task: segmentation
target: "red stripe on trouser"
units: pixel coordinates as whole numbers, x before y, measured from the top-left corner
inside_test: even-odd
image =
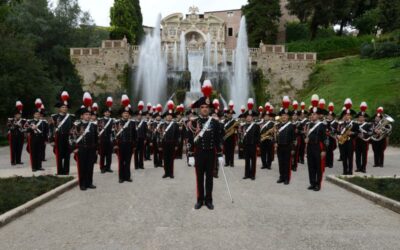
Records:
[[[28,145],[29,155],[31,166],[31,170],[33,170],[33,164],[32,155],[31,140],[31,136],[29,133],[28,137],[28,141],[27,139],[28,143],[27,147]]]
[[[321,157],[320,167],[321,169],[321,179],[319,181],[319,185],[321,188],[324,173],[325,171],[325,167],[326,155],[325,157]],[[324,151],[323,150],[323,144],[324,143],[320,142],[320,152]]]
[[[54,146],[56,159],[57,173],[58,175],[59,173],[59,169],[62,167],[58,165],[61,163],[59,161],[58,143],[58,136],[59,135],[55,134],[55,142]]]
[[[295,151],[296,157],[296,164],[299,160],[300,152],[301,143],[301,139],[298,135],[297,139],[296,152]]]
[[[365,169],[366,171],[366,167],[368,162],[368,156],[369,146],[369,142],[366,142],[366,156]]]
[[[102,169],[104,168],[104,159],[105,161],[104,151],[103,149],[104,145],[100,139],[99,157],[100,155],[99,168]]]
[[[8,134],[8,139],[10,147],[10,162],[13,163],[12,160],[13,151],[12,138],[11,133]]]
[[[171,161],[172,161],[171,168],[171,175],[174,176],[174,162],[176,154],[176,152],[174,149],[174,153],[173,153]]]
[[[118,171],[119,179],[121,175],[120,174],[120,149],[119,147],[116,151],[116,153],[118,160]]]
[[[290,150],[289,165],[288,180],[289,182],[291,180],[291,176],[292,164],[292,154]]]
[[[195,160],[195,167],[194,167],[196,178],[196,195],[198,201],[199,199],[199,193],[198,186],[198,182],[197,167],[198,169],[197,163],[195,158],[194,158]],[[196,149],[194,149],[194,155],[196,154]],[[191,156],[193,157],[195,156],[193,156]]]
[[[75,153],[75,157],[73,158],[76,158],[77,165],[78,175],[78,179],[79,185],[81,185],[81,181],[80,170],[79,153],[77,153],[79,152]]]

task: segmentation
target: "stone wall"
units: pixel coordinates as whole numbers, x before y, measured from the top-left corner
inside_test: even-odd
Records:
[[[123,40],[117,40],[113,41],[109,40],[103,41],[101,48],[71,48],[70,53],[71,61],[73,62],[78,73],[82,79],[83,85],[83,89],[96,94],[119,91],[122,87],[121,77],[123,77],[125,65],[131,65],[130,46],[125,39]]]
[[[279,102],[283,95],[294,96],[298,89],[303,88],[305,83],[308,79],[312,71],[317,59],[316,53],[289,53],[285,51],[285,45],[261,45],[259,49],[253,49],[252,54],[252,64],[256,67],[262,69],[265,77],[269,80],[270,83],[267,90],[271,94],[274,102]]]
[[[126,64],[131,68],[137,67],[140,48],[139,46],[130,46],[125,40],[107,41],[102,42],[101,48],[72,48],[70,52],[71,54],[71,59],[83,81],[83,88],[96,94],[108,92],[113,92],[121,90],[122,86],[121,77],[124,77],[124,68]],[[302,89],[312,71],[317,59],[316,53],[292,53],[286,52],[284,45],[270,45],[260,44],[260,48],[249,48],[250,58],[253,67],[262,69],[264,76],[271,82],[265,91],[270,93],[273,97],[273,101],[279,102],[283,94],[294,96],[297,90]],[[226,49],[227,62],[232,62],[232,50]],[[218,53],[218,62],[222,63],[222,49]],[[172,60],[170,57],[170,64]]]

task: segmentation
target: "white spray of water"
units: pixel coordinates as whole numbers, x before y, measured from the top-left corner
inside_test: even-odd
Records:
[[[152,34],[147,35],[144,41],[141,46],[139,57],[139,61],[136,79],[135,91],[142,93],[141,97],[145,102],[158,103],[162,98],[166,90],[166,73],[167,69],[161,46],[160,32],[160,28],[161,14],[160,14],[157,21],[156,26]]]
[[[180,45],[179,62],[179,70],[182,71],[186,69],[186,46],[185,33],[183,32],[181,32],[180,39]]]
[[[244,15],[241,20],[236,50],[234,60],[235,58],[234,65],[234,75],[232,83],[230,90],[230,97],[235,103],[238,110],[240,106],[245,104],[248,98],[249,92],[249,76],[248,72],[249,58],[249,53],[246,26],[246,21]]]

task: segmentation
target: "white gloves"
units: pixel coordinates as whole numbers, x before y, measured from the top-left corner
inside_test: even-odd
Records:
[[[218,157],[219,166],[222,167],[224,167],[225,163],[225,161],[223,157]]]
[[[195,164],[195,162],[194,157],[189,157],[188,162],[189,165],[194,166]]]

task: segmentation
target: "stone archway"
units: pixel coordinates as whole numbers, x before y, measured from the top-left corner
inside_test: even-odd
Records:
[[[196,30],[192,29],[194,30],[189,30],[185,32],[185,38],[187,45],[188,48],[191,49],[198,49],[203,48],[207,38],[206,37],[204,33],[199,30]]]

